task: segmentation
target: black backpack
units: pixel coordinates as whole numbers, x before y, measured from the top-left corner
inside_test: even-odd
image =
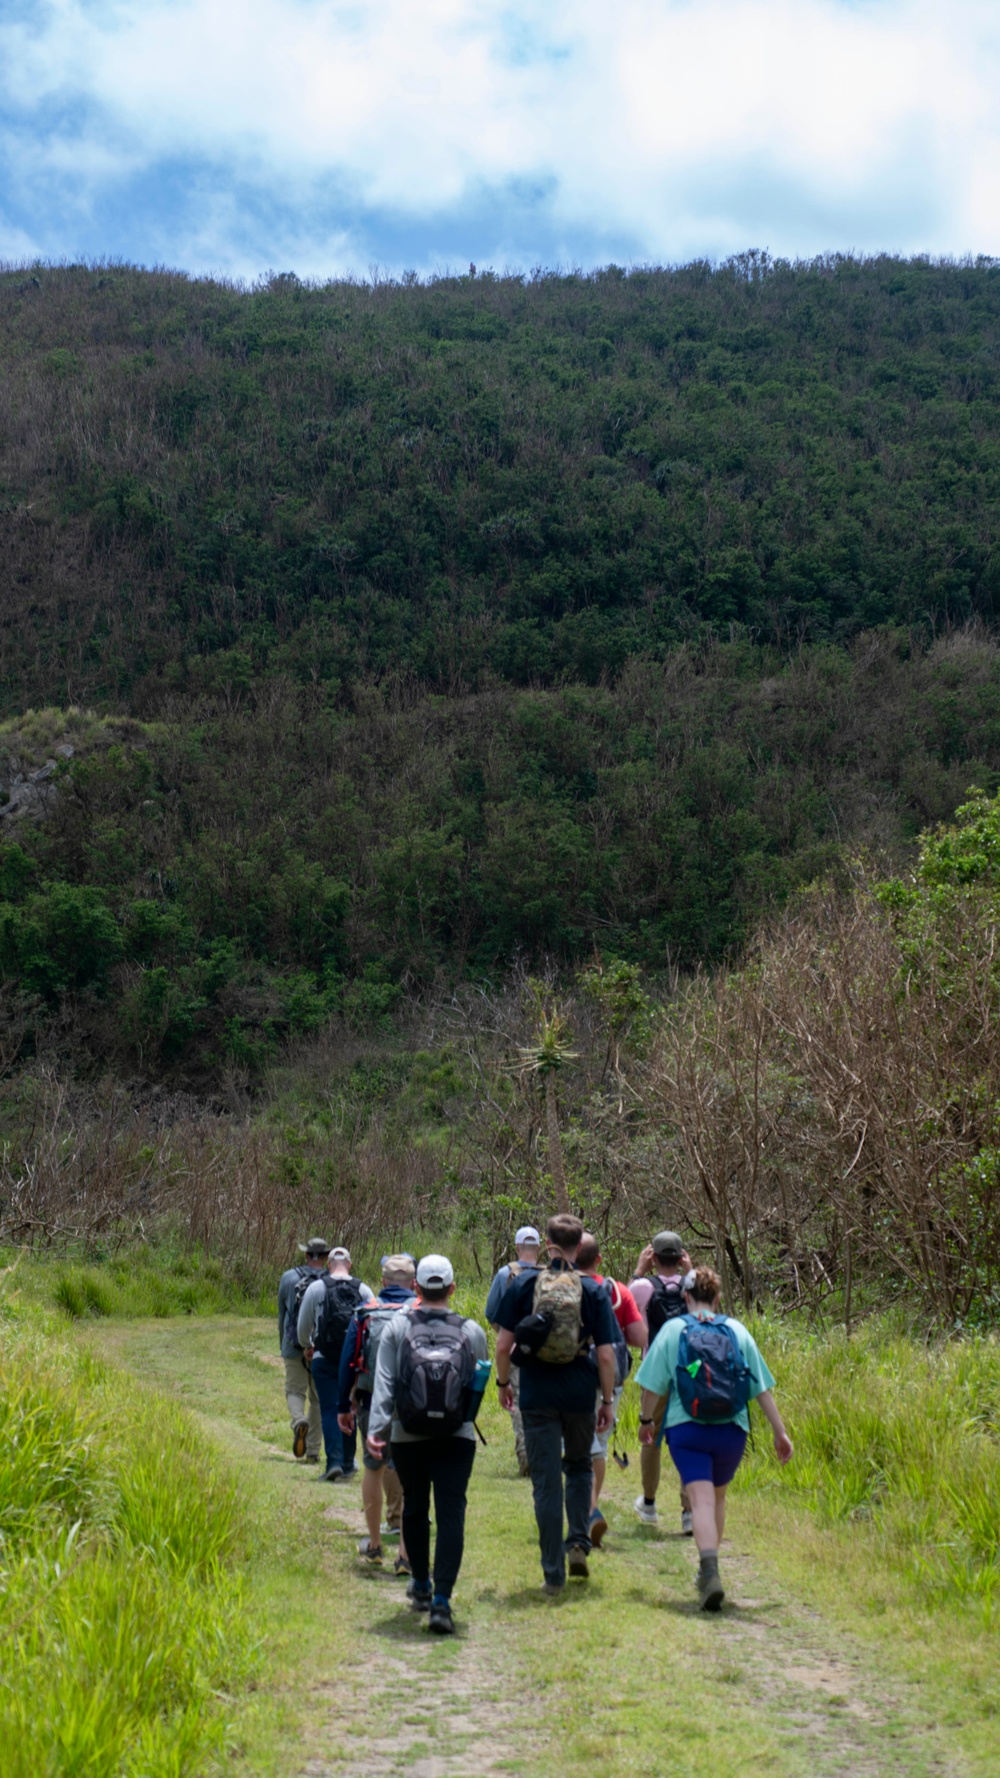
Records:
[[[663,1326],[672,1320],[688,1313],[680,1278],[668,1279],[656,1275],[652,1280],[652,1293],[647,1303],[646,1314],[649,1346]]]
[[[300,1266],[295,1269],[299,1273],[292,1304],[286,1316],[286,1334],[297,1349],[301,1351],[297,1335],[297,1324],[303,1298],[307,1289],[321,1274],[307,1266]]]
[[[338,1366],[349,1322],[357,1311],[362,1299],[360,1282],[352,1277],[332,1277],[327,1273],[323,1278],[325,1294],[318,1318],[314,1336],[314,1347],[330,1365]]]
[[[453,1312],[435,1313],[422,1309],[410,1313],[398,1353],[395,1411],[403,1429],[410,1434],[442,1436],[456,1433],[469,1417],[476,1360],[463,1318]]]

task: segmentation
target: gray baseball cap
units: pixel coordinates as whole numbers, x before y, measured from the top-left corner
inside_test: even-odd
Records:
[[[679,1260],[684,1252],[684,1243],[680,1235],[672,1231],[662,1231],[654,1236],[651,1245],[656,1258],[663,1260]]]
[[[299,1244],[299,1251],[309,1257],[318,1258],[326,1258],[330,1252],[330,1244],[321,1238],[315,1237],[308,1240],[306,1244]]]
[[[416,1281],[418,1285],[431,1288],[442,1288],[450,1286],[454,1281],[454,1271],[449,1259],[439,1254],[431,1254],[420,1259],[416,1269]]]

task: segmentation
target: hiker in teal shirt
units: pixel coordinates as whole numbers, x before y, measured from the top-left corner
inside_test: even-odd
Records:
[[[664,1402],[663,1426],[670,1453],[691,1501],[694,1534],[700,1557],[698,1589],[700,1603],[705,1610],[718,1610],[725,1596],[718,1570],[718,1549],[724,1531],[727,1489],[743,1457],[749,1428],[748,1401],[756,1399],[772,1428],[777,1459],[784,1465],[792,1456],[792,1445],[773,1397],[774,1379],[748,1330],[739,1321],[719,1314],[720,1280],[711,1268],[701,1267],[685,1276],[684,1285],[687,1314],[667,1322],[654,1340],[636,1376],[641,1389],[640,1443],[650,1444]],[[690,1364],[681,1362],[692,1350],[696,1355]]]

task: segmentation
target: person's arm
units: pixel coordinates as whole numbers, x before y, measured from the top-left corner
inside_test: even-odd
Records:
[[[279,1282],[278,1299],[278,1327],[280,1344],[284,1344],[286,1322],[288,1313],[288,1305],[286,1301],[287,1292],[284,1278]]]
[[[640,1394],[640,1415],[639,1438],[641,1444],[653,1445],[653,1421],[658,1418],[667,1401],[667,1393],[660,1394],[653,1390],[643,1387]]]
[[[310,1352],[316,1320],[316,1304],[318,1300],[317,1284],[313,1282],[305,1290],[300,1306],[297,1324],[297,1338],[299,1344],[307,1354]]]
[[[601,1399],[597,1415],[596,1432],[603,1432],[612,1426],[614,1414],[613,1398],[615,1383],[615,1361],[614,1346],[610,1344],[601,1344],[596,1347],[595,1353],[597,1364]]]
[[[652,1245],[648,1244],[639,1255],[633,1275],[633,1280],[646,1277],[653,1270],[655,1263],[655,1257]]]
[[[775,1453],[780,1463],[785,1464],[791,1459],[793,1452],[793,1444],[785,1429],[780,1413],[771,1390],[767,1388],[755,1397],[772,1428]]]
[[[640,1319],[628,1324],[623,1332],[627,1344],[645,1353],[648,1343],[648,1332],[644,1321]]]
[[[338,1372],[338,1424],[341,1431],[348,1434],[354,1430],[355,1417],[352,1409],[351,1396],[354,1380],[353,1361],[358,1339],[358,1321],[356,1316],[351,1318],[346,1331],[340,1358]]]
[[[513,1406],[513,1392],[510,1380],[510,1356],[516,1343],[514,1333],[510,1330],[502,1328],[497,1332],[496,1349],[496,1376],[500,1406],[509,1411]]]

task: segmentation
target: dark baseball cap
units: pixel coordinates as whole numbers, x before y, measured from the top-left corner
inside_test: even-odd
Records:
[[[324,1258],[328,1256],[331,1250],[329,1244],[324,1239],[316,1237],[308,1240],[306,1244],[299,1244],[299,1251],[309,1257]]]
[[[684,1243],[680,1235],[672,1231],[665,1230],[655,1235],[651,1243],[654,1255],[659,1259],[680,1259],[684,1251]]]

